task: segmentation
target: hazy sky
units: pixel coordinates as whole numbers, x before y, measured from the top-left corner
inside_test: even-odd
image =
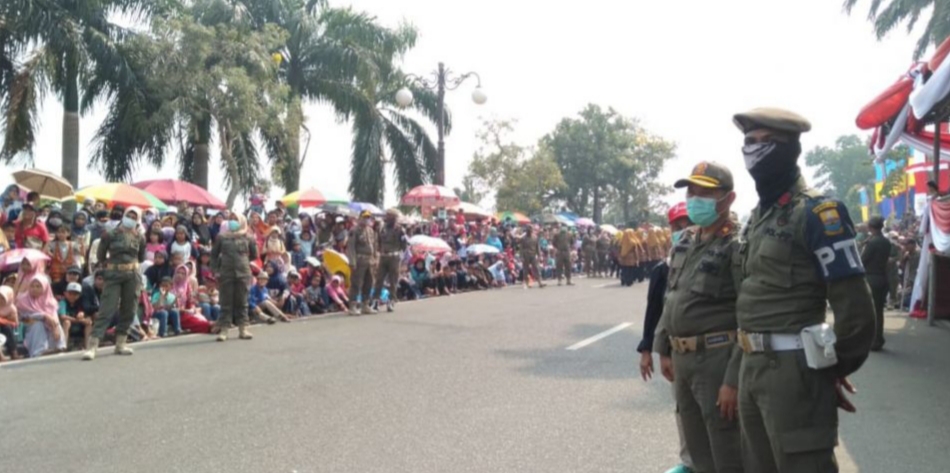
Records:
[[[617,0],[560,1],[492,0],[469,2],[438,0],[352,0],[352,7],[377,15],[385,25],[411,21],[420,31],[419,44],[404,58],[405,71],[421,74],[434,70],[440,60],[456,72],[478,71],[489,103],[478,107],[470,99],[474,81],[447,95],[447,102],[454,115],[454,131],[446,140],[446,179],[449,186],[459,185],[477,144],[474,135],[483,116],[518,120],[516,139],[525,144],[533,144],[563,117],[574,115],[591,101],[640,119],[648,129],[678,143],[678,157],[667,166],[662,178],[671,183],[701,160],[715,160],[732,167],[736,180],[739,214],[747,212],[757,201],[752,180],[743,169],[740,134],[730,120],[734,113],[758,106],[782,106],[796,111],[812,121],[813,132],[803,135],[803,148],[832,144],[838,135],[858,132],[853,121],[859,109],[909,68],[916,35],[908,36],[902,27],[878,43],[865,17],[868,1],[860,2],[853,16],[843,15],[840,0],[621,1]],[[344,194],[349,181],[350,137],[348,124],[339,124],[324,107],[309,106],[305,109],[314,135],[301,183]],[[36,155],[37,167],[60,172],[62,107],[53,96],[44,105]],[[81,120],[81,186],[103,182],[101,175],[86,168],[92,137],[104,115],[102,106]],[[140,169],[136,178],[175,177],[177,166],[156,171],[150,167]],[[227,192],[213,187],[223,179],[215,152],[211,175],[212,191],[223,198]],[[387,193],[387,206],[395,204],[395,195]]]

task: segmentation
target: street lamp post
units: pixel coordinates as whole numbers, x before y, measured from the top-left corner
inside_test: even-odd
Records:
[[[429,79],[411,74],[406,76],[406,81],[431,90],[435,90],[437,94],[437,134],[438,138],[437,153],[438,152],[435,185],[445,186],[444,111],[445,107],[444,100],[446,90],[455,90],[466,80],[471,77],[475,77],[477,81],[476,87],[472,94],[472,101],[479,105],[483,104],[487,101],[487,97],[481,89],[480,76],[474,72],[469,72],[456,77],[451,76],[452,72],[440,62],[437,71],[432,73],[433,78]],[[411,105],[413,98],[412,93],[406,86],[396,92],[395,98],[398,105],[404,107]]]

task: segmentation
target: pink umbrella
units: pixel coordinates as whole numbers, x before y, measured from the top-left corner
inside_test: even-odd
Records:
[[[160,180],[151,180],[143,181],[132,184],[132,186],[150,193],[163,202],[170,204],[175,204],[183,201],[194,206],[201,206],[211,208],[222,209],[226,209],[226,204],[222,201],[204,189],[196,185],[184,181],[171,179],[162,179]]]
[[[576,227],[577,226],[586,227],[594,226],[596,225],[594,221],[588,218],[578,218],[575,222]]]
[[[11,269],[11,267],[19,265],[25,257],[40,259],[46,261],[50,260],[49,256],[41,251],[34,249],[27,249],[14,249],[0,254],[0,270],[5,271]]]
[[[423,185],[412,189],[408,193],[403,196],[401,201],[402,205],[413,206],[440,207],[452,207],[459,204],[460,200],[452,190],[442,186],[432,185]]]

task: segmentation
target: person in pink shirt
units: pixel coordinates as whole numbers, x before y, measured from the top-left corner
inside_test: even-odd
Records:
[[[346,311],[349,304],[349,300],[347,296],[347,292],[342,282],[342,277],[339,275],[335,275],[331,280],[330,284],[326,287],[327,293],[332,303],[335,304],[340,311]]]

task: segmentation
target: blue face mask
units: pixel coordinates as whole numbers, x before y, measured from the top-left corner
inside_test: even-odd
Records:
[[[719,201],[713,198],[703,197],[689,197],[687,200],[687,210],[689,218],[691,222],[702,227],[706,227],[715,223],[719,216],[716,206]]]
[[[684,231],[685,230],[678,230],[680,231],[673,232],[671,236],[671,242],[672,246],[676,246],[681,238]]]
[[[228,222],[228,228],[230,232],[237,232],[240,228],[240,223],[237,221],[233,221],[233,220]]]

